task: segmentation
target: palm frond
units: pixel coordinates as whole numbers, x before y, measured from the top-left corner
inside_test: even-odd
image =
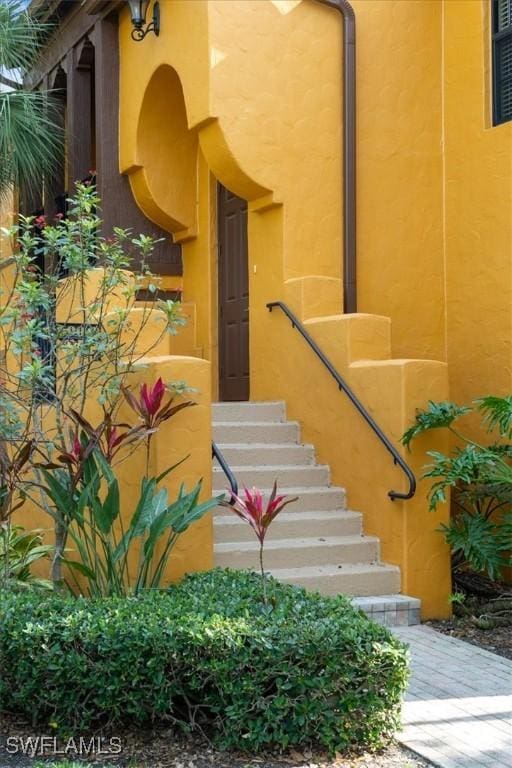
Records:
[[[0,93],[0,197],[13,186],[29,186],[40,185],[43,175],[54,171],[58,163],[57,158],[62,154],[63,131],[59,124],[60,119],[58,102],[45,92],[19,90]]]
[[[32,18],[19,0],[3,0],[0,4],[0,68],[11,70],[19,69],[23,72],[30,68],[37,57],[42,40],[50,31],[51,25],[39,22]]]

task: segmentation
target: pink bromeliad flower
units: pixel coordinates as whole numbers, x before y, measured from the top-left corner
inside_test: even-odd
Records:
[[[254,530],[260,544],[259,557],[262,578],[264,603],[267,603],[265,574],[263,560],[263,552],[265,537],[271,523],[287,504],[297,501],[297,497],[289,497],[277,494],[277,482],[274,482],[273,488],[267,503],[261,490],[255,487],[251,490],[244,488],[244,498],[236,494],[232,494],[230,501],[223,501],[221,505],[230,508],[242,519],[246,521]]]

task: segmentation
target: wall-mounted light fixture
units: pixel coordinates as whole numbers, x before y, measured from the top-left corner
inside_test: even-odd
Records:
[[[127,0],[130,8],[132,24],[133,28],[131,34],[132,39],[136,41],[140,41],[144,39],[148,32],[153,32],[158,37],[160,29],[160,8],[158,0],[154,3],[152,20],[146,27],[146,17],[150,0]]]

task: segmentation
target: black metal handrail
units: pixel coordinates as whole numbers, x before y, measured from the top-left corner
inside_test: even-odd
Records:
[[[229,502],[231,505],[235,499],[234,497],[238,495],[238,483],[236,478],[223,454],[216,443],[212,441],[212,457],[217,460],[229,483],[231,490],[231,496]]]
[[[291,322],[293,328],[297,329],[313,351],[335,380],[340,390],[344,392],[380,441],[392,456],[395,465],[400,467],[409,481],[409,489],[407,493],[403,493],[391,490],[387,493],[391,500],[399,499],[406,500],[414,496],[416,489],[416,479],[411,469],[401,456],[395,447],[378,425],[318,345],[286,304],[280,301],[275,301],[266,304],[270,312],[276,307],[282,310]]]

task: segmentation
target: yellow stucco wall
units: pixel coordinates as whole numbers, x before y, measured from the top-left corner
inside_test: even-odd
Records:
[[[128,309],[129,315],[121,341],[127,349],[135,336],[137,342],[130,355],[135,368],[128,378],[127,384],[136,394],[144,382],[152,385],[160,376],[168,386],[175,382],[185,382],[194,392],[185,396],[196,404],[179,412],[169,420],[163,422],[152,438],[149,468],[149,477],[155,477],[184,459],[182,464],[162,481],[159,487],[167,488],[169,503],[176,499],[181,485],[190,491],[202,480],[201,503],[212,497],[211,466],[211,365],[207,360],[182,353],[184,348],[192,348],[195,339],[193,322],[175,336],[162,332],[165,327],[165,316],[152,304],[137,303],[134,307],[119,291],[110,292],[102,320],[104,326],[114,332],[116,326],[110,326],[108,321],[116,319],[116,308]],[[208,513],[180,536],[172,552],[164,577],[165,584],[178,579],[189,572],[207,570],[213,566],[213,530],[211,513]],[[95,322],[99,318],[91,309],[100,296],[104,270],[97,268],[89,271],[82,282],[69,278],[60,282],[57,312],[59,322]],[[114,466],[120,483],[122,527],[125,531],[139,499],[142,479],[145,474],[146,453],[142,443],[132,452],[122,452],[123,461]],[[45,543],[53,542],[53,521],[50,515],[30,500],[16,512],[13,522],[29,529],[41,529],[45,535]],[[85,405],[84,415],[92,425],[100,424],[104,416],[97,392],[91,389]],[[138,418],[123,401],[116,416],[118,422],[132,426],[138,424]],[[42,414],[42,422],[49,439],[55,434],[55,410],[49,405]],[[142,539],[133,543],[128,561],[128,570],[132,584]],[[40,561],[36,569],[39,575],[48,577],[49,561]],[[69,362],[61,369],[57,361],[57,376],[69,371]],[[73,561],[73,543],[69,539],[67,556]],[[193,308],[184,304],[184,312],[193,315]],[[132,273],[125,272],[127,283],[134,279]],[[0,289],[4,286],[1,278],[5,273],[0,273]],[[78,406],[72,400],[67,407]]]
[[[445,171],[446,221],[447,329],[450,390],[453,398],[462,403],[485,394],[508,395],[512,389],[511,367],[512,361],[512,122],[492,127],[491,100],[490,2],[468,0],[451,0],[444,3],[445,123],[446,167]]]
[[[120,34],[121,63],[120,168],[128,174],[137,200],[147,215],[168,229],[183,245],[185,301],[195,306],[195,345],[212,363],[212,393],[217,394],[216,179],[249,202],[250,355],[251,399],[285,399],[290,416],[301,421],[304,439],[315,443],[320,460],[331,464],[333,481],[347,487],[349,504],[364,513],[366,530],[381,537],[383,560],[401,565],[403,591],[422,597],[424,616],[449,614],[449,552],[436,529],[449,513],[428,514],[424,484],[411,502],[390,502],[386,492],[406,488],[391,459],[283,318],[266,310],[266,301],[283,299],[299,314],[381,425],[395,442],[427,398],[442,399],[448,395],[446,364],[405,357],[445,360],[445,294],[443,230],[442,92],[442,4],[434,0],[406,3],[393,0],[361,0],[354,3],[358,24],[358,67],[359,257],[360,309],[368,314],[341,316],[341,249],[342,215],[341,184],[341,23],[336,12],[311,0],[175,0],[162,4],[161,36],[133,44],[127,8],[121,15]],[[426,438],[409,460],[417,474],[433,439]]]
[[[4,197],[0,199],[0,230],[4,228],[8,229],[13,225],[15,205],[14,195],[11,193],[6,193]],[[10,238],[1,236],[0,239],[0,266],[3,259],[8,258],[11,254],[11,243]]]
[[[357,25],[358,217],[358,310],[392,317],[393,354],[445,360],[445,289],[443,255],[442,116],[442,0],[353,0]]]

